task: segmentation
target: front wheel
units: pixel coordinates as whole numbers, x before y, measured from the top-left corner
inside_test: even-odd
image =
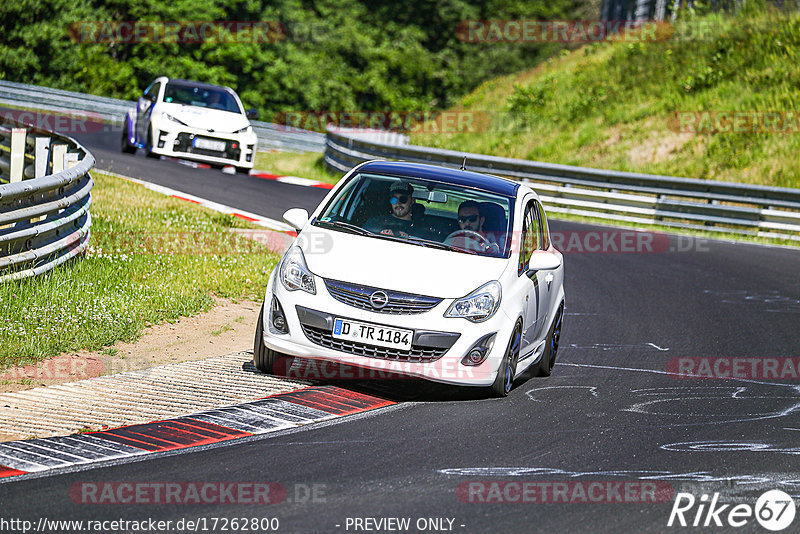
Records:
[[[556,316],[550,328],[545,342],[546,346],[543,354],[538,365],[538,371],[537,376],[545,377],[550,376],[553,368],[555,364],[559,345],[563,318],[564,304],[562,303],[556,313]]]
[[[149,158],[160,158],[160,156],[152,151],[153,145],[153,140],[152,127],[148,131],[148,132],[144,150],[145,150],[145,155]]]
[[[254,366],[260,371],[267,374],[273,374],[274,365],[277,358],[283,356],[282,354],[272,350],[265,346],[263,339],[264,305],[263,302],[258,320],[254,342]]]
[[[520,352],[521,338],[521,327],[518,323],[512,334],[505,354],[495,380],[491,387],[491,393],[496,397],[506,397],[509,393],[512,387]]]

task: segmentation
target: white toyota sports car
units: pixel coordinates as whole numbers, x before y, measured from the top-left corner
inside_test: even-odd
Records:
[[[134,154],[137,148],[142,148],[148,157],[168,156],[220,165],[231,165],[243,172],[253,168],[257,146],[257,138],[248,119],[257,117],[256,110],[245,110],[237,94],[230,88],[184,80],[159,77],[151,83],[138,100],[136,108],[129,111],[126,115],[121,137],[121,151]]]
[[[254,364],[260,371],[271,373],[278,359],[285,357],[328,360],[359,367],[458,385],[487,386],[497,396],[507,396],[516,377],[530,367],[538,375],[549,375],[555,364],[564,312],[563,257],[551,244],[545,211],[535,191],[521,182],[468,171],[404,162],[371,161],[355,167],[336,185],[311,215],[298,207],[285,212],[284,218],[299,234],[270,276],[255,335]]]

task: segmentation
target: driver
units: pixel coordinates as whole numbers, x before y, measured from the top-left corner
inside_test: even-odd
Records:
[[[458,211],[458,223],[461,231],[469,231],[477,233],[487,241],[486,252],[499,253],[499,247],[494,236],[490,233],[485,232],[484,228],[485,220],[485,216],[481,213],[479,204],[475,201],[471,200],[467,200],[460,204]]]
[[[374,217],[368,220],[364,226],[365,229],[376,233],[401,237],[409,237],[414,227],[413,208],[416,202],[413,198],[413,188],[409,182],[402,180],[393,183],[389,190],[389,197],[390,213]]]

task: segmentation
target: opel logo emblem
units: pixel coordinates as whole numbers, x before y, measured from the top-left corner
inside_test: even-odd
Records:
[[[381,291],[376,291],[371,294],[370,298],[370,302],[373,307],[377,309],[382,309],[387,305],[389,300],[388,296],[385,292]]]

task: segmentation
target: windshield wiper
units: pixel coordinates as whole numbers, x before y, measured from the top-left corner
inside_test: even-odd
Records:
[[[315,221],[317,226],[322,226],[334,229],[339,229],[360,235],[369,236],[377,235],[370,231],[353,224],[342,221],[330,220],[319,220]]]

